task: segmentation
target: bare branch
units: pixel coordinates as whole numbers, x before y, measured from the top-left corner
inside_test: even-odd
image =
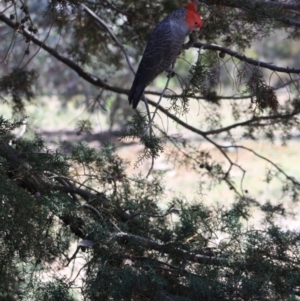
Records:
[[[242,8],[233,2],[235,1],[225,0],[199,0],[200,3],[203,3],[207,5],[214,5],[231,7],[236,8]],[[298,3],[279,2],[273,1],[263,1],[262,3],[266,5],[274,6],[279,7],[283,9],[300,9],[300,4]]]
[[[248,151],[252,153],[256,156],[264,160],[269,163],[282,174],[290,181],[295,185],[299,187],[300,187],[300,182],[295,179],[294,177],[290,176],[286,173],[285,173],[283,169],[279,167],[279,166],[269,159],[259,154],[255,151],[251,149],[241,145],[234,145],[234,147],[247,150]],[[227,147],[223,147],[221,148],[225,148]]]
[[[228,260],[225,258],[211,256],[203,255],[195,253],[191,253],[185,250],[178,248],[174,247],[169,244],[164,244],[151,239],[148,239],[140,236],[127,233],[123,232],[120,232],[113,235],[113,236],[117,241],[120,240],[133,241],[138,244],[167,254],[174,254],[176,253],[186,259],[193,262],[207,264],[207,263],[218,266],[223,265],[229,264]]]
[[[300,69],[285,67],[287,68],[277,66],[272,64],[273,63],[268,63],[257,60],[247,57],[246,56],[242,54],[220,45],[214,44],[210,44],[199,42],[195,42],[194,45],[195,48],[199,48],[218,51],[223,52],[227,54],[237,58],[240,60],[252,65],[269,69],[274,71],[291,74],[299,74],[300,76]]]
[[[126,49],[123,45],[115,35],[108,25],[98,16],[84,4],[80,4],[81,7],[92,17],[102,26],[104,27],[111,37],[119,47],[123,53],[126,59],[128,65],[133,74],[135,74],[135,72],[131,63],[129,59],[129,57],[128,53]]]
[[[53,184],[52,189],[66,193],[71,193],[76,194],[82,197],[85,201],[89,202],[89,201],[97,199],[100,203],[104,205],[109,206],[109,200],[105,197],[95,193],[93,193],[88,190],[81,189],[77,187],[73,186],[66,186],[54,185]],[[121,215],[124,220],[133,222],[134,224],[139,225],[140,221],[134,216],[126,212],[120,210],[117,211]]]
[[[257,126],[261,126],[262,124],[258,122],[261,121],[279,120],[278,121],[284,120],[288,120],[300,113],[295,111],[295,112],[285,115],[278,114],[278,115],[265,116],[257,117],[256,116],[251,119],[245,121],[232,124],[226,127],[221,128],[204,132],[205,135],[211,135],[218,134],[224,132],[230,131],[232,129],[239,127],[253,125]]]
[[[19,32],[38,46],[39,46],[49,53],[54,57],[66,65],[77,73],[81,77],[87,81],[92,84],[117,93],[127,94],[130,92],[126,89],[119,88],[117,87],[113,87],[109,85],[105,82],[93,75],[86,72],[78,65],[71,60],[61,55],[54,49],[48,46],[43,42],[38,39],[31,34],[28,30],[25,29]],[[17,28],[17,25],[8,18],[2,14],[0,14],[0,20],[2,21],[12,28]]]

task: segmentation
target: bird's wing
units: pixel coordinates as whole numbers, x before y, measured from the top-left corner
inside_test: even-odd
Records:
[[[151,35],[148,42],[136,75],[137,79],[137,82],[140,82],[146,86],[158,75],[162,72],[169,69],[172,63],[172,33],[170,24],[167,22],[161,22],[155,29]]]
[[[169,69],[180,51],[184,40],[185,35],[178,35],[172,28],[172,20],[167,18],[160,22],[154,30],[149,39],[141,61],[139,66],[133,83],[128,97],[130,105],[132,103],[135,109],[146,86],[152,81],[161,73]]]

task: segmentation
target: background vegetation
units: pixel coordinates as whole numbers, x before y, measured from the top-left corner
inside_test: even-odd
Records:
[[[145,93],[149,110],[140,102],[137,112],[129,107],[127,95],[148,36],[155,25],[172,10],[184,5],[186,1],[117,1],[35,1],[7,0],[0,3],[0,95],[1,99],[0,144],[0,300],[172,300],[177,301],[210,300],[298,300],[300,294],[299,227],[298,223],[300,175],[298,154],[299,116],[299,26],[300,2],[199,0],[199,9],[204,20],[204,27],[195,35],[188,37],[182,53],[177,61],[174,78],[169,81],[163,73]]]

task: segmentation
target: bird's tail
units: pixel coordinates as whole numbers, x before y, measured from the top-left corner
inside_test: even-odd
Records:
[[[130,105],[131,103],[134,110],[137,106],[139,102],[144,91],[145,87],[144,85],[136,85],[136,83],[134,82],[129,93],[128,100]]]

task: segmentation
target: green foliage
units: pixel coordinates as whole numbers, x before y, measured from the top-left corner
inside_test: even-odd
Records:
[[[256,105],[259,110],[262,111],[267,108],[271,108],[274,111],[276,111],[278,107],[278,101],[276,96],[272,88],[266,84],[264,80],[263,75],[259,70],[260,69],[254,69],[254,70],[249,79],[247,83],[247,88],[246,92],[251,94],[255,96],[253,101]]]
[[[285,72],[290,76],[269,76],[251,59],[229,57],[229,49],[243,51],[278,28],[286,29],[292,39],[299,34],[298,13],[284,6],[297,3],[265,1],[198,1],[205,24],[198,37],[205,42],[222,44],[221,51],[200,49],[196,62],[191,65],[187,79],[178,76],[181,86],[176,88],[169,97],[171,103],[169,108],[157,107],[156,116],[168,118],[189,131],[201,142],[206,141],[213,147],[206,149],[176,135],[171,135],[150,116],[139,112],[126,115],[126,126],[119,138],[125,141],[136,141],[144,147],[135,162],[135,168],[148,160],[153,162],[164,152],[169,151],[172,162],[196,170],[200,188],[191,201],[187,196],[175,195],[166,190],[163,174],[152,172],[151,177],[129,175],[126,169],[128,163],[118,157],[115,145],[103,144],[97,149],[84,142],[75,143],[67,150],[58,147],[55,151],[50,150],[41,137],[36,135],[31,139],[18,138],[11,132],[24,124],[24,120],[10,121],[0,116],[0,300],[75,300],[75,289],[80,299],[88,300],[181,301],[208,300],[297,300],[299,296],[300,270],[299,251],[300,236],[298,230],[286,230],[280,226],[280,221],[289,217],[292,207],[299,202],[300,183],[279,165],[259,154],[257,150],[243,146],[242,138],[257,139],[263,136],[273,142],[279,137],[284,142],[300,131],[298,116],[300,109],[298,75]],[[1,99],[10,104],[14,113],[24,113],[27,103],[34,98],[36,92],[69,96],[79,95],[92,112],[96,104],[104,104],[123,103],[131,78],[125,56],[107,30],[81,9],[78,2],[70,0],[27,2],[9,0],[4,3],[0,17],[3,40],[1,46],[3,74],[0,80]],[[127,50],[130,63],[137,65],[146,41],[154,26],[171,11],[182,5],[181,1],[162,0],[158,1],[107,0],[103,1],[82,1],[104,21]],[[269,164],[263,179],[267,184],[276,181],[280,195],[274,202],[256,196],[244,188],[246,172],[237,155],[239,150],[246,151]],[[218,203],[206,204],[204,186],[213,189],[223,182],[230,194],[221,195]],[[76,126],[77,135],[93,132],[90,120],[79,120]],[[282,84],[294,93],[293,98],[279,102],[276,93]],[[200,107],[196,126],[188,116],[194,101]],[[237,96],[226,96],[221,83],[232,85]],[[73,271],[73,263],[76,270],[71,276],[58,276],[66,269]],[[48,57],[38,48],[48,45]],[[78,267],[79,257],[83,262],[82,268]],[[30,35],[20,39],[28,31]],[[215,150],[223,159],[216,157]],[[33,38],[41,40],[35,44]]]
[[[58,301],[70,301],[74,300],[71,296],[69,291],[70,287],[67,283],[63,281],[66,279],[55,279],[55,281],[51,282],[47,282],[42,284],[33,292],[29,293],[27,297],[25,297],[25,300],[38,300],[45,301],[49,300]]]
[[[122,139],[132,139],[139,138],[140,142],[144,147],[143,153],[139,157],[135,163],[135,166],[139,166],[141,164],[147,159],[154,159],[158,157],[163,150],[162,141],[160,138],[152,133],[152,130],[150,130],[150,134],[148,134],[149,126],[147,122],[147,116],[143,116],[138,114],[133,116],[132,120],[128,122],[126,130],[122,134]]]
[[[32,143],[21,141],[19,150],[1,148],[1,216],[1,274],[0,281],[2,296],[14,296],[26,300],[74,300],[69,290],[76,284],[66,278],[53,278],[50,282],[42,283],[47,264],[55,262],[62,264],[68,263],[65,255],[72,241],[79,237],[92,245],[78,250],[86,259],[86,275],[82,280],[82,294],[88,300],[164,300],[171,297],[175,300],[198,300],[202,298],[213,300],[221,300],[259,298],[288,299],[294,292],[299,282],[298,255],[299,233],[284,231],[275,225],[277,217],[285,213],[282,207],[269,204],[261,206],[250,197],[239,197],[230,209],[223,206],[208,207],[198,200],[187,202],[183,198],[174,197],[165,209],[161,209],[160,203],[165,194],[161,177],[157,176],[151,181],[140,178],[133,179],[127,176],[123,168],[123,162],[114,152],[114,147],[108,146],[98,151],[81,144],[74,147],[70,156],[45,151],[43,143],[37,138]],[[253,205],[265,215],[264,228],[260,230],[244,227],[245,222],[250,221]],[[69,167],[81,164],[85,171],[84,189],[74,186]],[[21,286],[20,281],[11,281],[11,275],[21,264],[20,275],[26,269],[27,280]],[[44,172],[39,161],[39,155],[43,150]],[[221,240],[214,248],[207,246],[217,238]],[[35,177],[35,182],[30,181]]]
[[[204,56],[198,52],[198,57],[196,63],[191,67],[189,71],[190,75],[190,80],[188,84],[183,91],[182,98],[184,99],[188,96],[192,98],[195,94],[200,92],[204,97],[207,101],[219,105],[218,97],[213,89],[216,83],[216,70],[213,68],[209,68],[209,66],[213,66],[215,62],[215,57],[209,54]]]
[[[90,134],[92,130],[92,126],[90,121],[88,120],[79,120],[77,123],[77,135],[82,135],[80,134],[85,133]]]
[[[23,112],[25,107],[24,100],[30,101],[34,98],[33,86],[35,82],[37,75],[34,70],[28,71],[20,69],[14,69],[9,75],[3,76],[0,80],[0,92],[4,98],[8,96],[11,97],[12,105],[14,112]]]

